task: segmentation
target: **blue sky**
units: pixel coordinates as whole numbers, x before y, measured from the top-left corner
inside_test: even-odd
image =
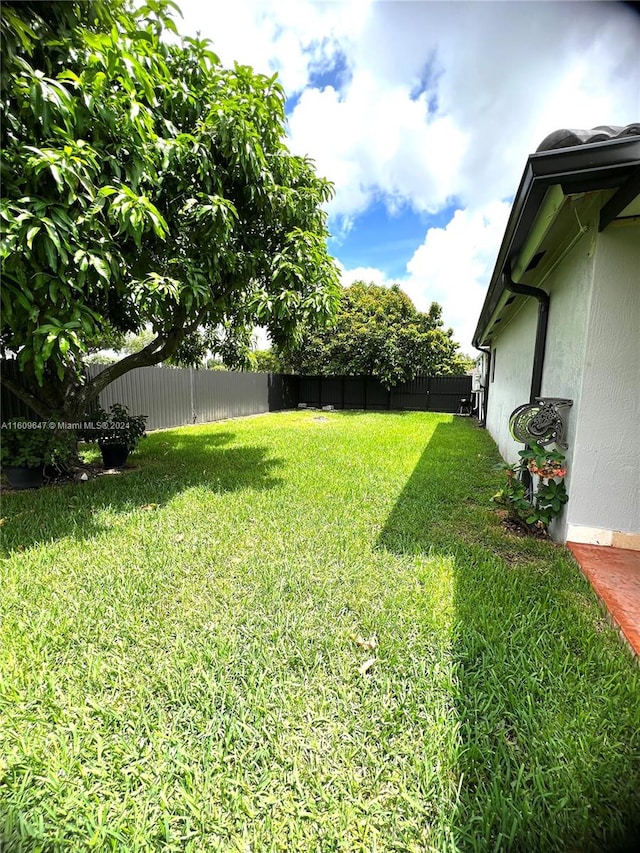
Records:
[[[336,233],[329,242],[329,250],[348,269],[372,267],[381,270],[390,281],[400,280],[405,276],[407,261],[421,245],[429,228],[442,228],[448,223],[456,209],[454,204],[433,215],[417,212],[406,206],[391,213],[383,197],[372,201],[365,211],[356,217],[346,233]]]
[[[319,173],[333,181],[337,192],[327,208],[332,236],[328,247],[337,260],[345,286],[360,278],[383,284],[399,283],[423,311],[434,300],[442,303],[445,326],[451,326],[463,350],[472,353],[471,339],[486,291],[514,195],[528,156],[547,134],[561,127],[587,128],[602,124],[626,125],[640,118],[640,16],[618,2],[429,2],[422,0],[351,0],[327,2],[308,0],[235,0],[231,3],[178,0],[183,12],[180,32],[209,38],[224,64],[239,61],[267,74],[277,71],[287,94],[288,140],[292,152],[314,158]]]

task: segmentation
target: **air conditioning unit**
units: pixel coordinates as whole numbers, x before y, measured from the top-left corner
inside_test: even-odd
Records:
[[[478,392],[483,390],[488,385],[488,374],[484,369],[484,365],[481,365],[475,369],[472,374],[472,391]]]
[[[477,392],[483,390],[486,386],[488,382],[488,357],[483,353],[472,373],[472,391]]]

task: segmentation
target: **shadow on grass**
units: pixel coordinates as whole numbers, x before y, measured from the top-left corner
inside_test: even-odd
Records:
[[[45,487],[38,490],[4,495],[2,501],[2,549],[5,553],[70,536],[77,540],[88,539],[106,528],[100,521],[100,510],[128,513],[152,503],[162,506],[185,490],[200,487],[215,493],[229,492],[244,489],[271,489],[279,483],[273,472],[280,464],[279,460],[267,456],[267,449],[260,446],[229,446],[235,437],[233,431],[213,431],[209,432],[161,432],[152,434],[142,442],[138,451],[130,457],[127,467],[117,474],[105,474],[86,482]]]
[[[459,724],[460,750],[454,773],[461,782],[459,799],[451,820],[451,834],[460,850],[569,851],[626,851],[640,832],[640,683],[639,671],[602,616],[591,590],[565,548],[549,542],[520,539],[504,532],[488,499],[498,486],[497,475],[484,460],[498,455],[488,434],[478,429],[464,431],[455,423],[439,424],[384,527],[378,544],[396,554],[447,556],[454,567],[454,625],[451,641],[455,679],[451,704],[452,724]]]

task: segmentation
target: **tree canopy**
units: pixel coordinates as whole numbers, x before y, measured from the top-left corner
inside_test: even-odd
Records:
[[[300,323],[322,322],[332,315],[339,292],[336,268],[326,249],[327,225],[322,205],[332,196],[332,184],[317,176],[312,161],[291,155],[284,142],[284,92],[276,78],[259,75],[247,66],[223,67],[205,40],[185,38],[177,43],[164,37],[175,30],[170,0],[151,0],[134,11],[124,0],[54,3],[4,1],[1,8],[2,68],[1,126],[3,199],[0,209],[2,228],[2,356],[15,352],[25,380],[21,388],[3,375],[3,382],[44,417],[55,411],[81,417],[88,402],[109,383],[134,367],[156,364],[171,357],[198,360],[213,340],[221,350],[247,338],[254,325],[266,326],[273,341],[282,346],[292,339]],[[96,340],[139,332],[150,327],[153,340],[85,382],[82,377],[82,357]]]
[[[377,377],[388,387],[421,375],[449,375],[464,374],[468,369],[468,359],[459,353],[457,344],[452,339],[453,331],[443,327],[441,306],[434,301],[426,313],[417,310],[409,297],[396,284],[389,288],[357,282],[342,291],[333,327],[321,329],[305,328],[300,340],[283,355],[290,367],[297,373],[311,375],[364,375]]]
[[[271,349],[265,350],[255,350],[250,353],[248,369],[255,372],[265,372],[280,373],[284,372],[283,364],[277,354]]]

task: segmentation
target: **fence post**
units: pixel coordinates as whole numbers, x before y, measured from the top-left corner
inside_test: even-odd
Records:
[[[190,368],[189,372],[190,382],[190,391],[191,413],[191,419],[192,423],[196,423],[197,419],[197,414],[195,406],[194,381],[194,368]]]

